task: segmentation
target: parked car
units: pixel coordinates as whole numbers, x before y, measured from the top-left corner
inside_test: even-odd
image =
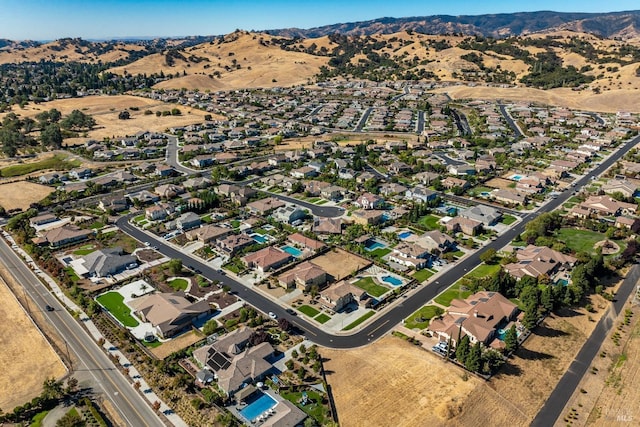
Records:
[[[269,311],[268,316],[273,319],[277,319],[277,315],[275,313],[271,312],[270,313]]]

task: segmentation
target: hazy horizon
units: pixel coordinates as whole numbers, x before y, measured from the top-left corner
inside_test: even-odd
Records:
[[[411,0],[398,3],[378,0],[345,2],[336,0],[297,2],[286,0],[275,0],[268,2],[257,0],[224,1],[190,0],[115,0],[98,2],[74,0],[58,0],[54,2],[43,0],[2,0],[0,17],[0,39],[46,41],[64,38],[80,38],[92,40],[171,38],[218,35],[230,33],[237,29],[260,31],[295,27],[304,29],[341,23],[364,21],[387,17],[395,18],[436,15],[473,15],[543,11],[593,13],[629,11],[640,7],[635,1],[623,0],[601,3],[570,0],[560,3],[556,1],[540,0],[531,7],[505,0],[478,2],[474,0],[454,0],[449,2],[421,1]]]

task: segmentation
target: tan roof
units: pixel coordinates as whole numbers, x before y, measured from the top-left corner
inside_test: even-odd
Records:
[[[209,304],[205,301],[200,301],[193,303],[186,299],[181,291],[176,293],[158,293],[145,296],[131,302],[130,305],[136,309],[136,311],[143,313],[145,318],[164,333],[182,325],[186,317],[190,318],[206,312],[210,310]]]
[[[256,252],[247,255],[243,258],[247,264],[254,264],[258,266],[263,269],[267,269],[272,266],[278,264],[282,263],[289,259],[291,255],[279,249],[275,248],[271,246],[269,246]]]
[[[326,245],[319,241],[309,238],[305,236],[300,233],[295,233],[288,236],[289,241],[303,246],[312,250],[317,250],[322,248]]]
[[[285,206],[285,203],[276,198],[270,197],[266,197],[268,198],[257,200],[247,204],[247,207],[252,209],[258,212],[263,213]]]
[[[356,299],[360,299],[361,296],[366,293],[363,289],[344,281],[341,281],[331,286],[322,292],[322,295],[326,298],[332,301],[335,301],[345,296],[350,293],[356,297]]]
[[[313,229],[314,232],[322,234],[342,234],[342,225],[343,221],[339,218],[319,218],[316,224],[314,224]]]
[[[295,281],[299,281],[305,284],[321,277],[326,276],[326,271],[310,261],[306,261],[299,264],[292,269],[286,272],[279,277],[279,281],[283,283],[289,284]]]
[[[191,230],[186,233],[187,238],[191,240],[199,239],[206,242],[220,238],[234,231],[230,229],[213,225],[204,225],[204,226]]]
[[[73,225],[67,225],[47,231],[42,236],[51,244],[55,246],[57,244],[63,242],[67,240],[72,240],[85,238],[93,234],[92,230],[81,229]]]
[[[536,277],[547,274],[551,272],[560,265],[565,264],[573,265],[577,260],[576,258],[559,252],[547,247],[542,247],[530,245],[525,248],[517,251],[516,255],[518,259],[517,263],[506,264],[504,267],[507,272],[515,277],[521,278],[525,275]]]

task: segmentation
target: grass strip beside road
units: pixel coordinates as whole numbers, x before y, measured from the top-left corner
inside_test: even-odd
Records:
[[[356,327],[367,320],[375,314],[375,312],[373,311],[369,311],[369,312],[362,316],[358,319],[345,327],[343,330],[350,330]]]

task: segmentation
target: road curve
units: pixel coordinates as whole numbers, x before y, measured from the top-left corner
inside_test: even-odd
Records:
[[[81,362],[81,366],[74,366],[74,370],[87,370],[102,390],[106,398],[110,400],[122,418],[130,426],[161,426],[165,425],[144,399],[123,376],[85,329],[76,321],[62,304],[50,292],[24,262],[7,244],[4,239],[0,239],[0,259],[9,271],[22,286],[24,290],[31,298],[35,304],[35,309],[42,311],[67,344],[69,348]],[[53,307],[56,311],[49,312],[45,310],[46,305]]]
[[[415,311],[454,283],[469,271],[481,264],[479,257],[484,250],[491,248],[499,250],[524,231],[526,224],[541,213],[553,211],[567,201],[572,194],[571,186],[556,198],[549,201],[535,212],[524,215],[521,221],[483,248],[457,262],[455,267],[441,274],[438,279],[419,288],[409,296],[403,297],[401,301],[377,314],[363,327],[347,333],[332,334],[325,331],[301,316],[290,316],[282,306],[258,292],[234,280],[223,272],[209,266],[202,261],[179,251],[165,243],[165,241],[141,230],[130,224],[127,217],[119,218],[116,224],[122,231],[142,242],[146,241],[156,246],[161,253],[170,258],[182,260],[184,265],[195,270],[200,270],[207,278],[222,281],[248,303],[266,313],[271,311],[281,317],[286,318],[305,332],[307,338],[320,345],[332,348],[353,348],[363,346],[381,337],[410,314]],[[598,175],[602,173],[630,149],[640,142],[640,135],[624,144],[614,153],[591,172],[576,182],[575,187],[579,188],[589,183],[591,175]]]

